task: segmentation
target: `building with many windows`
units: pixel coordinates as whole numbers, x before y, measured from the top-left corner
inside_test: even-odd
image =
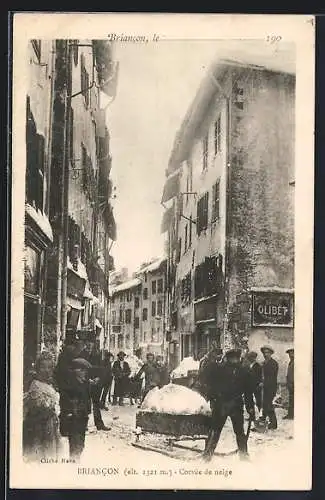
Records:
[[[130,352],[141,347],[142,353],[151,352],[165,355],[165,307],[166,295],[165,291],[166,279],[166,259],[157,259],[152,262],[143,264],[132,279],[127,279],[112,286],[111,293],[110,316],[110,350],[115,353],[122,349]]]
[[[263,343],[272,343],[280,363],[280,377],[284,378],[285,351],[293,341],[294,269],[294,214],[292,184],[294,176],[295,114],[295,70],[289,52],[278,59],[274,56],[269,61],[253,56],[249,59],[237,58],[216,61],[209,70],[199,89],[176,137],[168,168],[162,199],[166,209],[162,223],[162,231],[166,233],[168,265],[168,313],[170,349],[181,359],[190,354],[203,355],[214,341],[222,347],[234,346],[247,347],[258,351]]]
[[[26,206],[25,311],[24,369],[26,373],[30,370],[39,351],[46,347],[58,353],[62,342],[69,335],[74,336],[77,331],[93,335],[100,349],[104,349],[108,334],[108,276],[113,267],[111,252],[112,243],[116,238],[116,228],[111,201],[112,196],[110,134],[106,124],[106,112],[102,100],[104,94],[110,99],[114,98],[117,80],[118,66],[113,57],[113,46],[107,40],[32,40],[29,45],[29,71],[30,79],[27,91],[26,144]]]

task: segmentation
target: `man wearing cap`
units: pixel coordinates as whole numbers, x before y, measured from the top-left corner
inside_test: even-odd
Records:
[[[272,347],[267,344],[260,349],[264,357],[264,361],[262,365],[262,404],[263,414],[261,418],[264,421],[268,416],[269,420],[269,429],[277,429],[277,420],[276,415],[274,409],[273,401],[276,394],[277,388],[278,364],[272,357],[274,351]]]
[[[243,412],[244,400],[246,409],[252,419],[255,418],[254,406],[251,382],[248,370],[242,366],[240,362],[241,358],[241,349],[231,349],[226,352],[226,360],[221,364],[213,363],[210,368],[207,383],[207,397],[210,402],[212,413],[212,423],[203,454],[204,460],[209,461],[211,460],[228,416],[231,418],[233,427],[236,437],[240,458],[244,459],[248,457],[247,443],[247,439],[244,432],[244,416]]]
[[[117,356],[118,359],[113,363],[112,371],[115,381],[115,385],[113,399],[113,405],[116,405],[118,400],[120,406],[124,405],[124,397],[126,392],[128,388],[129,377],[131,373],[130,365],[124,360],[126,355],[123,351],[120,351]]]
[[[289,362],[287,370],[287,386],[289,398],[288,405],[288,411],[287,415],[282,418],[292,420],[294,417],[294,350],[295,349],[291,348],[286,351],[289,357]]]

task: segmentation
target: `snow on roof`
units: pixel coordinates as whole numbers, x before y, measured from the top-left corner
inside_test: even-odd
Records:
[[[152,272],[159,269],[159,268],[165,260],[165,258],[160,258],[151,263],[146,266],[145,266],[136,274],[139,274],[147,272]]]
[[[39,209],[35,209],[35,208],[28,204],[26,204],[26,211],[28,214],[36,223],[52,243],[53,241],[53,234],[50,222],[46,215],[41,211]]]
[[[135,287],[141,284],[141,280],[138,278],[134,278],[134,279],[126,281],[112,288],[111,293],[112,294],[113,294],[130,289]]]

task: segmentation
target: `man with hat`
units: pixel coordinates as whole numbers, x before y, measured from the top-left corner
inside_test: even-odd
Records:
[[[262,410],[262,415],[261,420],[265,421],[268,416],[269,420],[269,429],[277,429],[277,420],[276,415],[274,409],[273,401],[276,394],[277,388],[278,364],[272,357],[274,351],[272,347],[268,345],[264,345],[260,349],[263,355],[264,359],[262,366]]]
[[[221,364],[213,363],[210,368],[207,379],[207,397],[210,402],[212,412],[211,427],[203,454],[203,459],[209,462],[212,458],[223,428],[228,417],[231,418],[233,427],[236,437],[240,458],[244,459],[248,457],[247,443],[247,439],[244,432],[244,414],[243,412],[244,400],[246,409],[253,421],[255,417],[254,405],[251,382],[248,370],[241,365],[241,349],[231,349],[226,352],[226,360]]]
[[[289,398],[288,405],[288,411],[287,415],[282,418],[292,420],[294,417],[294,350],[295,349],[291,348],[286,351],[289,357],[289,362],[287,370],[287,377],[286,379]]]
[[[124,397],[126,392],[128,388],[129,377],[131,373],[130,365],[124,360],[126,355],[123,351],[120,351],[117,356],[118,359],[113,363],[112,371],[115,381],[115,385],[113,399],[113,405],[116,405],[118,400],[120,406],[124,405]]]

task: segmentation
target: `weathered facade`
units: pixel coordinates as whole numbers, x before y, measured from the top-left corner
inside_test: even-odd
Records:
[[[295,77],[291,70],[257,66],[249,63],[228,60],[220,61],[211,67],[197,94],[177,135],[169,164],[162,202],[174,204],[166,211],[163,229],[168,235],[169,296],[170,304],[170,340],[179,345],[179,357],[183,358],[191,353],[203,354],[213,341],[224,347],[236,345],[257,350],[266,342],[273,345],[280,364],[280,379],[284,377],[285,350],[293,341],[294,235],[294,214],[292,184],[294,177]]]
[[[112,287],[111,294],[110,317],[111,328],[110,335],[110,350],[115,353],[122,349],[130,352],[140,348],[143,353],[150,352],[166,355],[165,350],[166,310],[166,259],[158,259],[150,263],[145,264],[135,273],[133,279],[126,279]]]
[[[117,64],[113,60],[112,45],[104,40],[63,40],[49,41],[33,40],[30,45],[30,81],[27,99],[26,235],[25,330],[25,350],[32,351],[26,354],[32,365],[38,351],[46,346],[58,354],[61,343],[68,334],[74,335],[77,330],[94,333],[100,348],[104,349],[108,334],[108,275],[113,266],[110,248],[116,237],[116,228],[111,204],[112,184],[110,179],[111,157],[109,142],[109,134],[101,101],[102,92],[113,98],[116,90]],[[38,223],[38,243],[30,245],[31,227]],[[37,314],[28,306],[30,298],[37,306]],[[36,280],[38,291],[34,297],[30,297],[32,287],[36,290]]]

